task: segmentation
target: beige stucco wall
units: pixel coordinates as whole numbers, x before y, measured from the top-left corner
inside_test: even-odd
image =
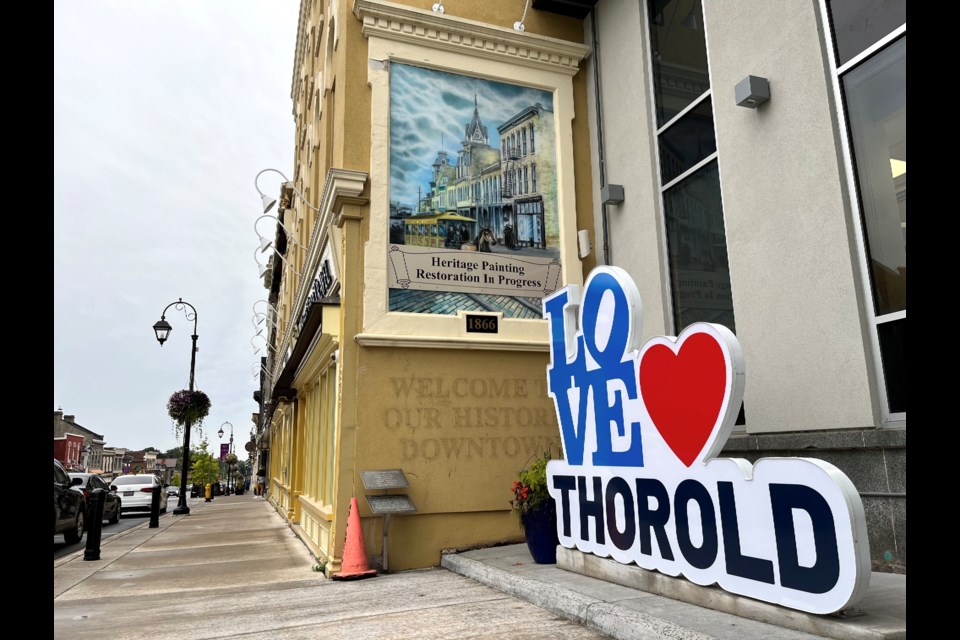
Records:
[[[538,66],[522,59],[515,65],[516,47],[485,57],[472,51],[432,50],[433,43],[395,42],[381,34],[375,47],[354,12],[354,0],[305,1],[302,37],[319,25],[322,42],[302,49],[293,85],[294,118],[297,122],[294,183],[317,207],[331,168],[364,171],[364,202],[336,207],[330,238],[335,244],[340,293],[339,383],[335,495],[330,510],[301,505],[298,496],[304,477],[304,418],[314,409],[306,392],[274,414],[271,453],[274,503],[318,556],[329,557],[328,571],[338,571],[344,544],[347,512],[351,498],[358,497],[368,556],[381,555],[382,518],[369,514],[359,471],[400,467],[406,472],[417,515],[396,517],[391,529],[390,570],[437,565],[441,549],[521,539],[518,522],[509,509],[510,486],[531,455],[560,442],[554,409],[546,394],[547,332],[545,321],[501,320],[501,341],[494,346],[480,336],[462,335],[463,319],[416,316],[398,331],[376,333],[385,315],[386,198],[388,151],[386,144],[388,67],[379,62],[397,57],[496,79],[556,89],[555,108],[559,105],[558,153],[563,254],[567,281],[582,282],[583,271],[576,257],[576,228],[589,228],[591,213],[578,191],[589,193],[590,172],[574,173],[574,157],[587,158],[586,88],[575,67],[584,48],[572,47],[573,64],[544,56]],[[476,27],[484,38],[497,40],[483,29],[491,25],[509,30],[522,13],[522,5],[503,0],[446,8],[452,15],[485,24]],[[530,41],[545,36],[577,43],[583,38],[579,20],[531,10],[525,23]],[[328,210],[316,215],[295,196],[284,223],[315,242]],[[288,268],[280,294],[282,328],[296,321],[300,282]],[[320,92],[321,117],[309,106],[311,79]],[[430,344],[386,345],[389,340],[425,336]],[[448,397],[429,396],[423,385],[447,385]],[[304,277],[313,277],[304,261],[311,246],[299,257]],[[399,3],[429,11],[432,1]],[[299,374],[295,387],[311,382],[312,374]],[[427,375],[431,383],[411,379]]]
[[[871,395],[870,366],[858,299],[859,278],[840,154],[817,1],[772,3],[761,0],[740,0],[734,3],[705,3],[705,16],[735,317],[748,371],[745,398],[748,432],[864,427],[876,424]],[[769,78],[772,99],[756,110],[735,106],[734,85],[748,74]]]
[[[748,433],[864,427],[878,424],[872,394],[872,365],[861,310],[860,283],[834,113],[819,24],[819,3],[814,0],[786,3],[751,0],[707,1],[704,10],[726,231],[737,334],[744,351],[746,374],[745,404]],[[625,203],[608,208],[611,263],[626,269],[637,282],[643,301],[644,338],[674,331],[669,308],[657,166],[644,4],[625,0],[605,0],[597,5],[607,182],[625,185]],[[735,106],[734,85],[748,74],[770,79],[772,100],[756,110]],[[603,261],[599,198],[595,196],[598,260]],[[595,191],[600,192],[596,151],[593,160]],[[591,104],[591,132],[595,138],[595,104]],[[584,31],[589,39],[590,23],[587,18]],[[593,91],[592,67],[588,82]]]
[[[391,526],[390,567],[396,569],[437,565],[442,548],[500,542],[520,536],[516,518],[509,516],[510,487],[520,471],[536,455],[550,448],[556,457],[560,439],[553,405],[546,393],[547,353],[538,353],[395,348],[360,348],[357,375],[351,389],[343,390],[357,395],[355,471],[346,490],[359,498],[362,517],[370,514],[359,472],[365,470],[402,468],[411,486],[405,490],[417,508],[417,515],[396,516]],[[383,525],[365,524],[365,541],[372,556],[380,553],[380,532],[367,539],[367,527]]]
[[[596,9],[600,59],[601,112],[604,140],[606,183],[624,185],[625,197],[623,204],[607,206],[609,263],[626,269],[635,280],[643,302],[643,336],[661,335],[671,327],[668,310],[662,229],[655,159],[656,142],[652,129],[652,100],[647,72],[648,58],[642,30],[642,3],[629,0],[604,0]],[[598,265],[604,262],[601,192],[594,72],[595,56],[586,60],[586,81],[590,95],[588,101],[593,181],[593,202],[594,218],[593,255]],[[588,16],[584,21],[584,30],[588,43],[593,36]]]

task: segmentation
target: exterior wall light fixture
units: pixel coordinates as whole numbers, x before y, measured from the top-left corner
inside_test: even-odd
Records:
[[[525,4],[524,9],[522,16],[520,20],[514,23],[513,28],[520,32],[525,32],[525,27],[524,22],[529,8],[530,0],[525,0]]]
[[[766,78],[749,75],[735,85],[735,93],[736,105],[753,109],[770,100],[770,92],[769,83]]]
[[[601,203],[604,205],[612,205],[621,204],[624,200],[624,189],[622,185],[614,184],[608,184],[601,188]]]
[[[293,186],[293,183],[280,171],[272,168],[268,168],[258,172],[255,178],[255,187],[261,198],[264,214],[268,213],[276,203],[276,199],[263,193],[258,186],[259,176],[266,172],[273,172],[279,174],[284,180],[284,184],[300,197],[307,206],[313,210],[319,212],[318,208],[313,206],[303,194]]]

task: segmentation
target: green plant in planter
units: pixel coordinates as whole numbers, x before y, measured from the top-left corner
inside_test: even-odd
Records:
[[[512,484],[513,498],[510,502],[512,509],[522,520],[525,513],[538,510],[546,503],[553,500],[548,491],[547,485],[546,466],[548,461],[552,459],[552,454],[549,449],[542,452],[525,468],[518,473],[518,480]]]
[[[556,548],[559,543],[557,532],[556,506],[548,490],[546,470],[547,463],[553,458],[552,453],[549,449],[542,452],[525,468],[518,473],[518,480],[512,484],[513,498],[510,502],[513,511],[518,514],[528,548],[535,562],[543,564],[556,564]]]

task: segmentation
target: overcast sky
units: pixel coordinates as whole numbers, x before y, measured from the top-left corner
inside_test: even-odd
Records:
[[[212,409],[201,430],[216,452],[220,425],[230,421],[241,456],[258,408],[251,395],[258,386],[252,370],[259,357],[251,344],[253,303],[267,296],[254,261],[257,244],[254,222],[261,213],[253,178],[263,168],[276,168],[291,177],[294,139],[290,91],[299,2],[295,0],[148,0],[128,1],[58,0],[54,2],[54,371],[53,408],[75,415],[78,424],[104,435],[107,446],[168,449],[183,443],[174,436],[165,405],[172,392],[189,386],[191,321],[172,307],[166,315],[174,331],[161,349],[151,328],[168,304],[182,298],[197,309],[196,386],[211,397]],[[259,178],[263,191],[276,195],[282,179],[273,172]],[[268,221],[261,221],[257,229],[269,230]]]

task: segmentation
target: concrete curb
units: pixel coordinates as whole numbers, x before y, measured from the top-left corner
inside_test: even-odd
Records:
[[[670,621],[615,605],[552,584],[506,572],[458,554],[444,554],[441,559],[441,566],[494,588],[509,595],[516,597],[619,640],[656,640],[660,639],[693,640],[711,640],[711,636],[682,627]]]
[[[149,514],[145,521],[124,531],[111,535],[107,538],[101,540],[100,548],[107,546],[118,540],[122,539],[128,535],[141,530],[149,525]],[[74,552],[54,560],[54,569],[84,555],[86,550],[84,543],[84,547]],[[157,531],[158,532],[173,524],[173,521],[165,526],[163,521],[178,517],[173,514],[171,509],[167,513],[159,516]],[[190,507],[191,511],[195,509],[196,505]]]
[[[885,618],[883,609],[872,605],[868,594],[860,604],[870,607],[870,612],[863,611],[859,605],[843,615],[825,615],[811,614],[782,607],[724,591],[717,586],[701,586],[684,579],[646,570],[634,565],[621,564],[610,558],[605,558],[560,546],[557,551],[557,568],[697,606],[784,628],[827,638],[850,640],[902,640],[905,636],[905,625],[893,618]],[[874,580],[886,577],[877,575]]]

